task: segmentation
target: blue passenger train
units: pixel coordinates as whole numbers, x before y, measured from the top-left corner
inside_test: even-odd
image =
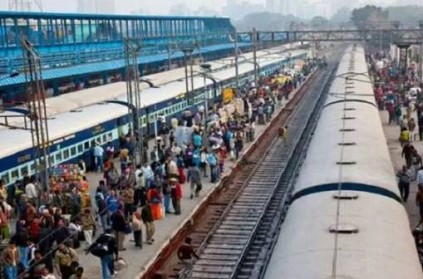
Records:
[[[126,95],[114,99],[56,115],[48,120],[50,141],[50,162],[53,167],[65,163],[75,163],[82,158],[90,165],[92,154],[92,147],[97,143],[105,146],[109,141],[118,147],[120,136],[127,133],[129,128],[128,105]],[[158,88],[149,88],[141,92],[141,122],[145,134],[150,135],[154,134],[154,125],[159,117],[163,117],[168,121],[174,117],[179,118],[186,109],[194,111],[207,99],[209,104],[219,101],[222,89],[235,86],[235,71],[233,67],[210,73],[211,78],[206,78],[199,76],[193,76],[193,103],[189,104],[186,97],[185,78],[165,84]],[[28,130],[0,128],[0,177],[8,186],[27,174],[31,175],[36,173],[33,148],[31,138],[31,134]],[[268,75],[295,60],[307,58],[309,50],[295,50],[290,55],[272,56],[258,58],[259,69],[260,75]],[[239,76],[241,85],[254,79],[254,65],[246,63],[239,65]]]

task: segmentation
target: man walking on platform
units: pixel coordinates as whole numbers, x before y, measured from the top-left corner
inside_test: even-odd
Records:
[[[96,143],[95,147],[94,148],[93,153],[95,161],[96,171],[99,172],[103,171],[104,150],[103,147],[101,147],[99,143]]]
[[[118,251],[117,242],[115,238],[112,234],[112,229],[106,229],[104,233],[98,237],[98,239],[88,248],[87,253],[90,252],[101,259],[102,279],[108,279],[117,274],[114,269],[114,254],[116,259],[118,258]]]
[[[141,211],[141,218],[146,228],[146,238],[147,244],[151,244],[155,241],[154,240],[153,236],[155,231],[154,220],[152,214],[151,209],[149,204],[148,204],[144,206]]]
[[[200,170],[197,166],[193,165],[192,164],[189,168],[187,178],[187,182],[190,182],[190,187],[191,191],[190,198],[193,199],[194,195],[197,197],[199,196],[199,192],[201,191],[202,187],[201,174]]]
[[[411,173],[409,169],[404,165],[402,169],[402,170],[397,173],[397,177],[399,178],[398,186],[400,191],[401,197],[402,198],[404,203],[406,203],[409,195],[409,191],[411,179]]]

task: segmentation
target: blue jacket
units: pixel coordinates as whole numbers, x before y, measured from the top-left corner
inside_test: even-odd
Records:
[[[207,157],[207,161],[210,166],[216,166],[217,164],[217,159],[215,155],[213,154],[209,154]]]
[[[193,137],[193,145],[196,147],[198,147],[202,146],[202,137],[198,134],[194,134]]]

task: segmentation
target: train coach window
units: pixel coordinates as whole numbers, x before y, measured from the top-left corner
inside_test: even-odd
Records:
[[[70,148],[70,153],[72,157],[76,155],[76,147],[74,146]]]
[[[104,143],[108,142],[107,141],[107,136],[105,133],[102,137],[103,144]]]
[[[113,140],[113,133],[111,132],[110,131],[107,135],[108,140],[111,141]]]
[[[36,164],[34,163],[33,162],[30,166],[31,173],[35,173],[36,169]]]
[[[94,138],[92,141],[91,139],[90,147],[93,148],[94,148],[95,144],[96,146],[96,141]]]
[[[69,149],[65,149],[63,152],[63,160],[67,160],[70,156]]]
[[[84,142],[84,148],[85,150],[89,150],[90,148],[89,141],[85,141],[87,142]]]
[[[61,163],[62,161],[62,154],[60,151],[56,154],[55,158],[57,163]]]
[[[77,148],[78,152],[78,153],[82,153],[84,149],[82,144],[79,144]]]
[[[12,170],[11,173],[11,179],[14,180],[18,179],[19,177],[19,172],[16,168],[16,170]]]
[[[26,175],[28,172],[28,166],[25,166],[20,169],[20,173],[22,177]]]
[[[9,175],[10,174],[6,173],[2,175],[1,178],[1,179],[6,185],[10,183]]]

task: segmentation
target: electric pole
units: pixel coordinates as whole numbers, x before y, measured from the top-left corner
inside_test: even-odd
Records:
[[[192,54],[194,50],[194,48],[192,47],[184,47],[180,50],[184,53],[184,60],[185,74],[186,94],[188,101],[188,102],[191,106],[193,103],[193,96],[192,96],[194,88],[192,74],[193,76],[192,61]],[[190,62],[190,66],[191,84],[191,90],[189,89],[188,72],[188,59]],[[189,56],[189,60],[188,58]]]
[[[256,30],[257,29],[253,28],[252,35],[253,46],[253,50],[254,68],[254,81],[256,84],[258,79],[257,68],[257,35]]]
[[[36,173],[35,173],[37,180],[41,182],[44,190],[48,188],[50,168],[51,168],[50,159],[50,145],[48,124],[45,95],[44,83],[42,77],[42,68],[40,55],[38,53],[31,43],[25,38],[21,38],[21,45],[23,52],[25,77],[28,87],[28,109],[32,142],[34,153],[34,161]]]
[[[131,120],[131,135],[134,141],[136,151],[133,157],[135,165],[143,163],[143,158],[145,158],[146,152],[143,145],[144,141],[141,118],[142,116],[141,112],[142,108],[141,103],[141,95],[139,81],[138,57],[140,56],[141,50],[141,45],[140,40],[136,39],[126,38],[124,42],[125,62],[126,74],[127,98],[128,102],[128,114]],[[137,151],[139,155],[137,159]],[[148,118],[147,121],[147,126],[148,124]]]
[[[423,84],[423,40],[421,41],[420,42],[420,53],[419,57],[420,67],[420,84]],[[423,32],[423,20],[420,20],[419,23],[419,29],[420,27],[422,34]]]
[[[234,34],[235,54],[235,66],[236,84],[236,90],[240,89],[239,88],[239,72],[238,57],[239,53],[238,52],[238,38],[236,29]]]

